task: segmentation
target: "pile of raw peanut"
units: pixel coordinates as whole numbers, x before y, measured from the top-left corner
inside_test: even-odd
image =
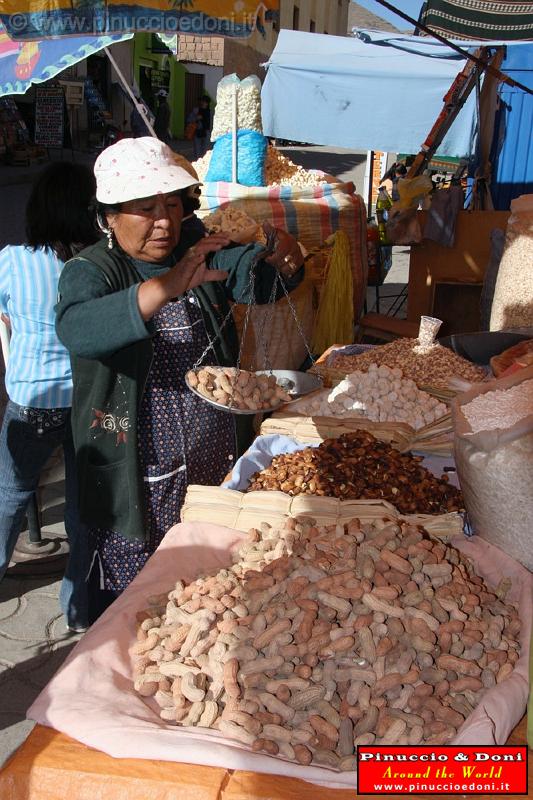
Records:
[[[190,386],[195,389],[205,398],[234,409],[249,411],[258,411],[272,409],[291,400],[290,395],[278,384],[275,376],[255,373],[235,368],[229,368],[206,366],[197,371],[188,371],[187,378]]]
[[[262,471],[254,474],[246,491],[281,491],[293,496],[301,494],[335,497],[341,499],[377,499],[390,501],[401,513],[438,514],[461,510],[464,506],[461,491],[447,481],[446,475],[439,479],[421,465],[422,457],[401,452],[390,445],[378,440],[367,431],[362,430],[344,434],[336,439],[327,439],[317,447],[309,447],[299,451],[274,457],[270,466]]]
[[[372,364],[402,369],[404,379],[411,379],[419,386],[428,386],[446,388],[451,377],[459,377],[471,382],[482,381],[485,376],[484,370],[468,361],[442,345],[436,344],[425,352],[417,351],[418,339],[401,338],[358,355],[345,355],[332,353],[326,366],[349,373],[356,371],[367,371]]]
[[[316,527],[313,521],[288,519],[280,529],[265,524],[249,532],[232,567],[185,585],[180,581],[169,594],[148,599],[152,606],[138,615],[138,640],[134,648],[134,686],[141,695],[154,699],[162,719],[176,725],[209,727],[249,747],[305,765],[314,764],[348,772],[356,767],[355,750],[359,744],[443,744],[451,740],[487,690],[508,678],[519,655],[517,610],[504,600],[508,584],[491,591],[457,550],[429,538],[423,530],[385,519],[364,525],[353,519],[349,524]]]

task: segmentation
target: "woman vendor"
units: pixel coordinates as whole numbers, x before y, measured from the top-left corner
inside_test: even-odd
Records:
[[[277,277],[276,299],[284,295],[282,280],[289,291],[301,281],[303,257],[296,241],[285,232],[278,232],[275,249],[269,253],[261,245],[233,246],[224,235],[203,236],[197,228],[181,230],[185,204],[191,200],[187,190],[198,181],[175,163],[173,151],[157,139],[146,137],[118,141],[100,155],[95,164],[100,223],[107,238],[88,248],[67,263],[60,277],[56,327],[59,337],[71,353],[74,389],[72,423],[79,472],[81,517],[88,526],[94,556],[89,578],[89,617],[93,622],[137,574],[179,516],[188,483],[219,485],[239,453],[249,444],[250,429],[241,427],[250,417],[237,417],[211,407],[187,389],[183,377],[203,356],[203,364],[235,365],[239,342],[229,311],[229,301],[268,303]]]

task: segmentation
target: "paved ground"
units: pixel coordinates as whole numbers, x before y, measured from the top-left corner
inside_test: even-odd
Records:
[[[0,707],[0,765],[24,740],[33,726],[25,717],[26,710],[60,666],[64,659],[79,637],[71,634],[66,630],[58,605],[59,575],[56,570],[62,568],[62,562],[53,562],[43,575],[18,575],[10,570],[0,584],[0,689],[2,700]],[[64,537],[62,487],[55,487],[55,497],[49,493],[47,501],[53,505],[45,513],[44,538]]]
[[[335,176],[346,182],[350,181],[354,183],[358,194],[363,195],[364,191],[364,177],[367,155],[366,151],[351,151],[341,148],[336,148],[317,146],[302,147],[292,146],[279,149],[293,161],[307,169],[318,169]]]
[[[33,725],[25,719],[25,712],[40,691],[56,671],[79,637],[73,636],[66,631],[58,604],[59,580],[63,562],[54,561],[39,574],[38,567],[33,568],[34,575],[20,575],[14,568],[0,584],[0,728],[0,766],[27,736]],[[5,168],[0,166],[0,246],[24,242],[24,209],[29,194],[30,182],[40,167]],[[346,180],[353,180],[361,192],[364,169],[364,154],[333,150],[329,148],[286,148],[292,160],[306,166],[321,168]],[[64,538],[62,484],[47,487],[43,495],[44,517],[43,538],[53,540]],[[393,267],[387,277],[383,293],[397,294],[407,280],[408,253],[406,248],[395,248]],[[3,370],[0,376],[0,410],[3,414],[4,401]],[[374,289],[369,289],[367,306],[371,309],[375,299]],[[183,143],[182,152],[187,155],[187,143]],[[89,163],[91,158],[83,157]]]

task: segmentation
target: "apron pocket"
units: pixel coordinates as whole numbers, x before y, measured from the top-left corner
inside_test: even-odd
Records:
[[[80,476],[80,510],[83,520],[92,526],[109,528],[120,533],[121,522],[123,525],[128,517],[129,505],[127,468],[125,458],[119,462],[107,465],[99,466],[88,463],[84,466],[84,474]]]

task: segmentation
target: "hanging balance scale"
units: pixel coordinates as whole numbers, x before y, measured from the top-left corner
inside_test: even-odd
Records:
[[[266,336],[273,318],[278,285],[281,285],[298,331],[303,341],[310,360],[314,363],[313,355],[287,288],[279,273],[275,277],[268,303],[269,312],[263,316],[259,328],[257,350],[262,349],[265,370],[253,371],[254,362],[250,363],[251,370],[243,370],[240,366],[253,306],[255,305],[255,290],[256,270],[260,261],[274,252],[276,244],[276,232],[273,230],[267,234],[267,243],[253,259],[250,269],[248,288],[248,297],[236,367],[202,365],[209,351],[213,349],[214,341],[210,343],[185,378],[187,387],[204,401],[220,410],[239,415],[252,415],[271,412],[322,387],[322,380],[319,376],[299,371],[272,369]],[[231,309],[220,326],[219,337],[232,316]]]

